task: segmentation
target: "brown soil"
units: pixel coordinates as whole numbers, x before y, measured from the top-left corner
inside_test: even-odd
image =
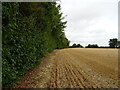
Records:
[[[14,88],[117,88],[118,86],[118,50],[116,49],[90,49],[82,48],[84,49],[76,48],[71,48],[73,49],[69,49],[55,50],[55,51],[51,53],[42,60],[41,64],[31,71],[29,72],[24,76],[22,78]]]

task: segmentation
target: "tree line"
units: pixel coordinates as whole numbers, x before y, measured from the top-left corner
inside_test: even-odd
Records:
[[[114,39],[110,39],[109,42],[109,46],[99,46],[96,44],[89,44],[86,46],[84,47],[87,48],[120,48],[120,40],[119,42],[117,38],[112,38]],[[83,46],[79,44],[75,44],[75,43],[71,46],[68,47],[71,48],[83,48]]]
[[[51,52],[55,49],[61,49],[69,46],[69,41],[66,37],[64,32],[65,24],[68,22],[64,21],[63,22],[64,17],[62,17],[61,7],[55,2],[41,2],[37,3],[33,2],[6,2],[2,3],[2,42],[2,69],[2,80],[3,88],[7,88],[12,86],[16,84],[16,82],[19,78],[21,76],[25,74],[27,70],[29,70],[34,67],[40,63],[40,58],[41,58],[48,54],[47,53]]]
[[[83,46],[80,44],[75,44],[75,43],[71,46],[68,47],[71,48],[84,48],[84,46]],[[96,44],[88,44],[88,46],[85,46],[85,48],[96,48],[100,47]]]
[[[75,44],[75,43],[71,46],[68,47],[71,48],[83,48],[83,46],[79,44]]]

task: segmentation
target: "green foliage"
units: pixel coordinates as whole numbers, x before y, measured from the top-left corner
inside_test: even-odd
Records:
[[[96,48],[100,47],[96,44],[87,44],[89,45],[85,47],[87,48]]]
[[[112,38],[114,39],[110,39],[109,44],[110,48],[114,48],[117,47],[118,42],[117,38]]]
[[[65,37],[64,30],[66,22],[63,22],[62,19],[62,13],[60,13],[60,5],[57,6],[55,2],[37,3],[21,3],[15,2],[17,3],[3,3],[3,16],[2,41],[3,41],[2,46],[2,68],[3,66],[2,74],[2,78],[3,88],[7,88],[13,86],[18,78],[18,77],[22,75],[28,70],[34,67],[38,64],[40,63],[40,60],[39,59],[43,57],[48,53],[52,51],[57,48],[59,49],[70,46],[69,45],[69,42],[67,38]]]
[[[120,41],[117,42],[117,47],[120,48]]]
[[[83,46],[79,44],[75,44],[75,43],[71,46],[69,47],[72,48],[83,48]]]

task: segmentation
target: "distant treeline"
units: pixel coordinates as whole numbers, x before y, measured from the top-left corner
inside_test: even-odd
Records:
[[[48,54],[47,53],[51,52],[55,49],[61,49],[69,46],[69,42],[67,38],[65,36],[64,32],[65,24],[68,22],[61,20],[65,18],[61,16],[63,15],[62,14],[60,10],[60,5],[57,5],[56,2],[41,2],[37,3],[33,2],[29,3],[25,2],[9,2],[4,3],[6,2],[2,3],[2,19],[3,17],[2,24],[2,71],[2,80],[3,88],[7,88],[12,86],[15,85],[16,80],[18,80],[18,77],[22,76],[28,70],[34,67],[38,64],[40,63],[40,58],[41,58]]]
[[[69,48],[120,48],[120,41],[116,41],[116,39],[113,39],[114,40],[110,39],[110,41],[109,41],[109,46],[99,46],[97,44],[89,44],[86,46],[84,47],[81,44],[76,44],[74,43],[72,46],[69,46]],[[115,41],[114,41],[115,40]]]
[[[84,48],[96,48],[100,47],[96,44],[87,44],[89,45]]]
[[[80,44],[75,44],[75,43],[71,46],[68,47],[70,48],[85,48]],[[96,44],[87,44],[89,45],[84,47],[86,48],[98,48],[100,47]]]
[[[71,46],[68,47],[70,48],[83,48],[83,46],[79,44],[74,44]]]

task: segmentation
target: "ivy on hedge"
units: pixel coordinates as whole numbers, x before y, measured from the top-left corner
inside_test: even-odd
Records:
[[[62,14],[60,11],[60,5],[58,5],[54,2],[50,2],[42,3],[44,2],[35,3],[11,2],[4,2],[6,3],[2,3],[3,10],[2,11],[3,15],[2,16],[2,26],[3,24],[2,31],[2,78],[3,88],[7,88],[13,86],[18,79],[18,77],[22,76],[26,71],[34,67],[41,62],[40,61],[39,59],[46,55],[47,53],[51,52],[55,49],[60,49],[68,46],[69,44],[69,42],[67,38],[65,37],[64,30],[66,22],[63,22],[62,19]]]

